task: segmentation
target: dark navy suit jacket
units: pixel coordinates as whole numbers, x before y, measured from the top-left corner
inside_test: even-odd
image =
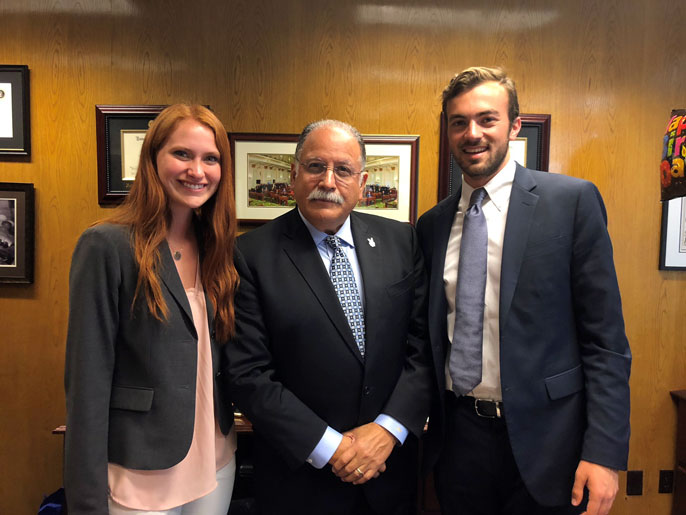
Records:
[[[626,469],[629,437],[629,379],[631,356],[625,332],[610,240],[606,227],[606,212],[599,191],[589,182],[562,175],[533,171],[517,165],[507,217],[503,248],[500,290],[500,352],[501,382],[506,423],[515,459],[528,490],[539,503],[546,505],[569,503],[576,467],[581,459],[617,469]],[[425,458],[427,467],[434,464],[440,451],[444,430],[445,358],[449,345],[446,326],[447,307],[443,281],[446,247],[461,192],[457,191],[421,217],[418,223],[418,232],[430,275],[429,324],[437,392],[431,411]]]

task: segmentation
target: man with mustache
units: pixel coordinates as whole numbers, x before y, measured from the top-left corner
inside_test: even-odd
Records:
[[[238,238],[236,266],[241,278],[236,298],[236,337],[226,348],[230,396],[254,424],[254,472],[257,501],[262,514],[332,514],[349,515],[414,513],[418,441],[428,413],[431,382],[426,317],[426,278],[424,264],[414,229],[410,225],[352,211],[362,196],[367,178],[364,141],[356,129],[340,121],[326,120],[309,124],[300,135],[290,175],[298,208]]]
[[[435,469],[437,490],[443,515],[550,514],[608,514],[618,489],[617,469],[626,469],[629,437],[629,376],[631,356],[625,332],[604,204],[595,185],[569,176],[528,170],[511,159],[508,141],[515,139],[521,126],[515,85],[501,69],[469,68],[454,77],[442,95],[450,150],[463,172],[459,190],[421,217],[417,227],[430,275],[429,320],[437,395],[431,411],[425,458]]]

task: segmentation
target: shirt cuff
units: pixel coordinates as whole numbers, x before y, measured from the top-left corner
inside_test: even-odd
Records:
[[[315,468],[320,469],[324,467],[329,461],[342,441],[342,435],[338,432],[330,427],[327,426],[326,430],[322,437],[306,461]]]
[[[408,430],[400,423],[392,417],[384,414],[379,414],[376,418],[374,422],[381,426],[390,432],[398,441],[401,446],[403,444],[408,434]]]

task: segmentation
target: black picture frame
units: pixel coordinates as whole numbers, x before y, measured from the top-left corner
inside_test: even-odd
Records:
[[[136,133],[143,136],[149,125],[167,105],[96,105],[97,170],[98,176],[98,201],[100,205],[112,205],[119,204],[126,196],[133,182],[132,176],[126,174],[123,165],[126,157],[122,155],[122,143],[127,133],[132,133],[136,138]]]
[[[0,182],[0,283],[33,283],[34,273],[34,242],[35,192],[33,183],[10,183]]]
[[[659,270],[668,271],[686,271],[686,197],[681,197],[662,202],[661,238],[659,264]]]
[[[15,160],[26,160],[30,158],[31,152],[30,109],[30,96],[29,69],[27,65],[0,65],[0,160],[10,161]]]
[[[526,167],[532,169],[548,172],[549,161],[551,114],[521,114],[522,125],[518,138],[526,138]],[[441,112],[440,120],[439,159],[438,202],[456,191],[456,187],[461,183],[461,170],[453,158],[449,148],[446,129],[446,115]]]

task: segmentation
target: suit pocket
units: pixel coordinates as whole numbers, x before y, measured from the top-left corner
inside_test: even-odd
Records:
[[[154,390],[150,388],[136,387],[113,386],[110,403],[110,407],[114,409],[120,409],[143,412],[151,410],[154,394]]]
[[[409,274],[400,280],[388,286],[386,289],[387,292],[390,297],[395,297],[399,296],[403,294],[409,289],[413,286],[413,274],[411,271]]]
[[[524,259],[529,259],[554,253],[560,252],[560,250],[570,248],[572,243],[572,236],[570,235],[563,234],[547,238],[540,239],[528,243]]]
[[[551,400],[556,400],[580,391],[584,388],[584,376],[581,364],[571,369],[556,375],[549,377],[545,379],[546,389]]]

